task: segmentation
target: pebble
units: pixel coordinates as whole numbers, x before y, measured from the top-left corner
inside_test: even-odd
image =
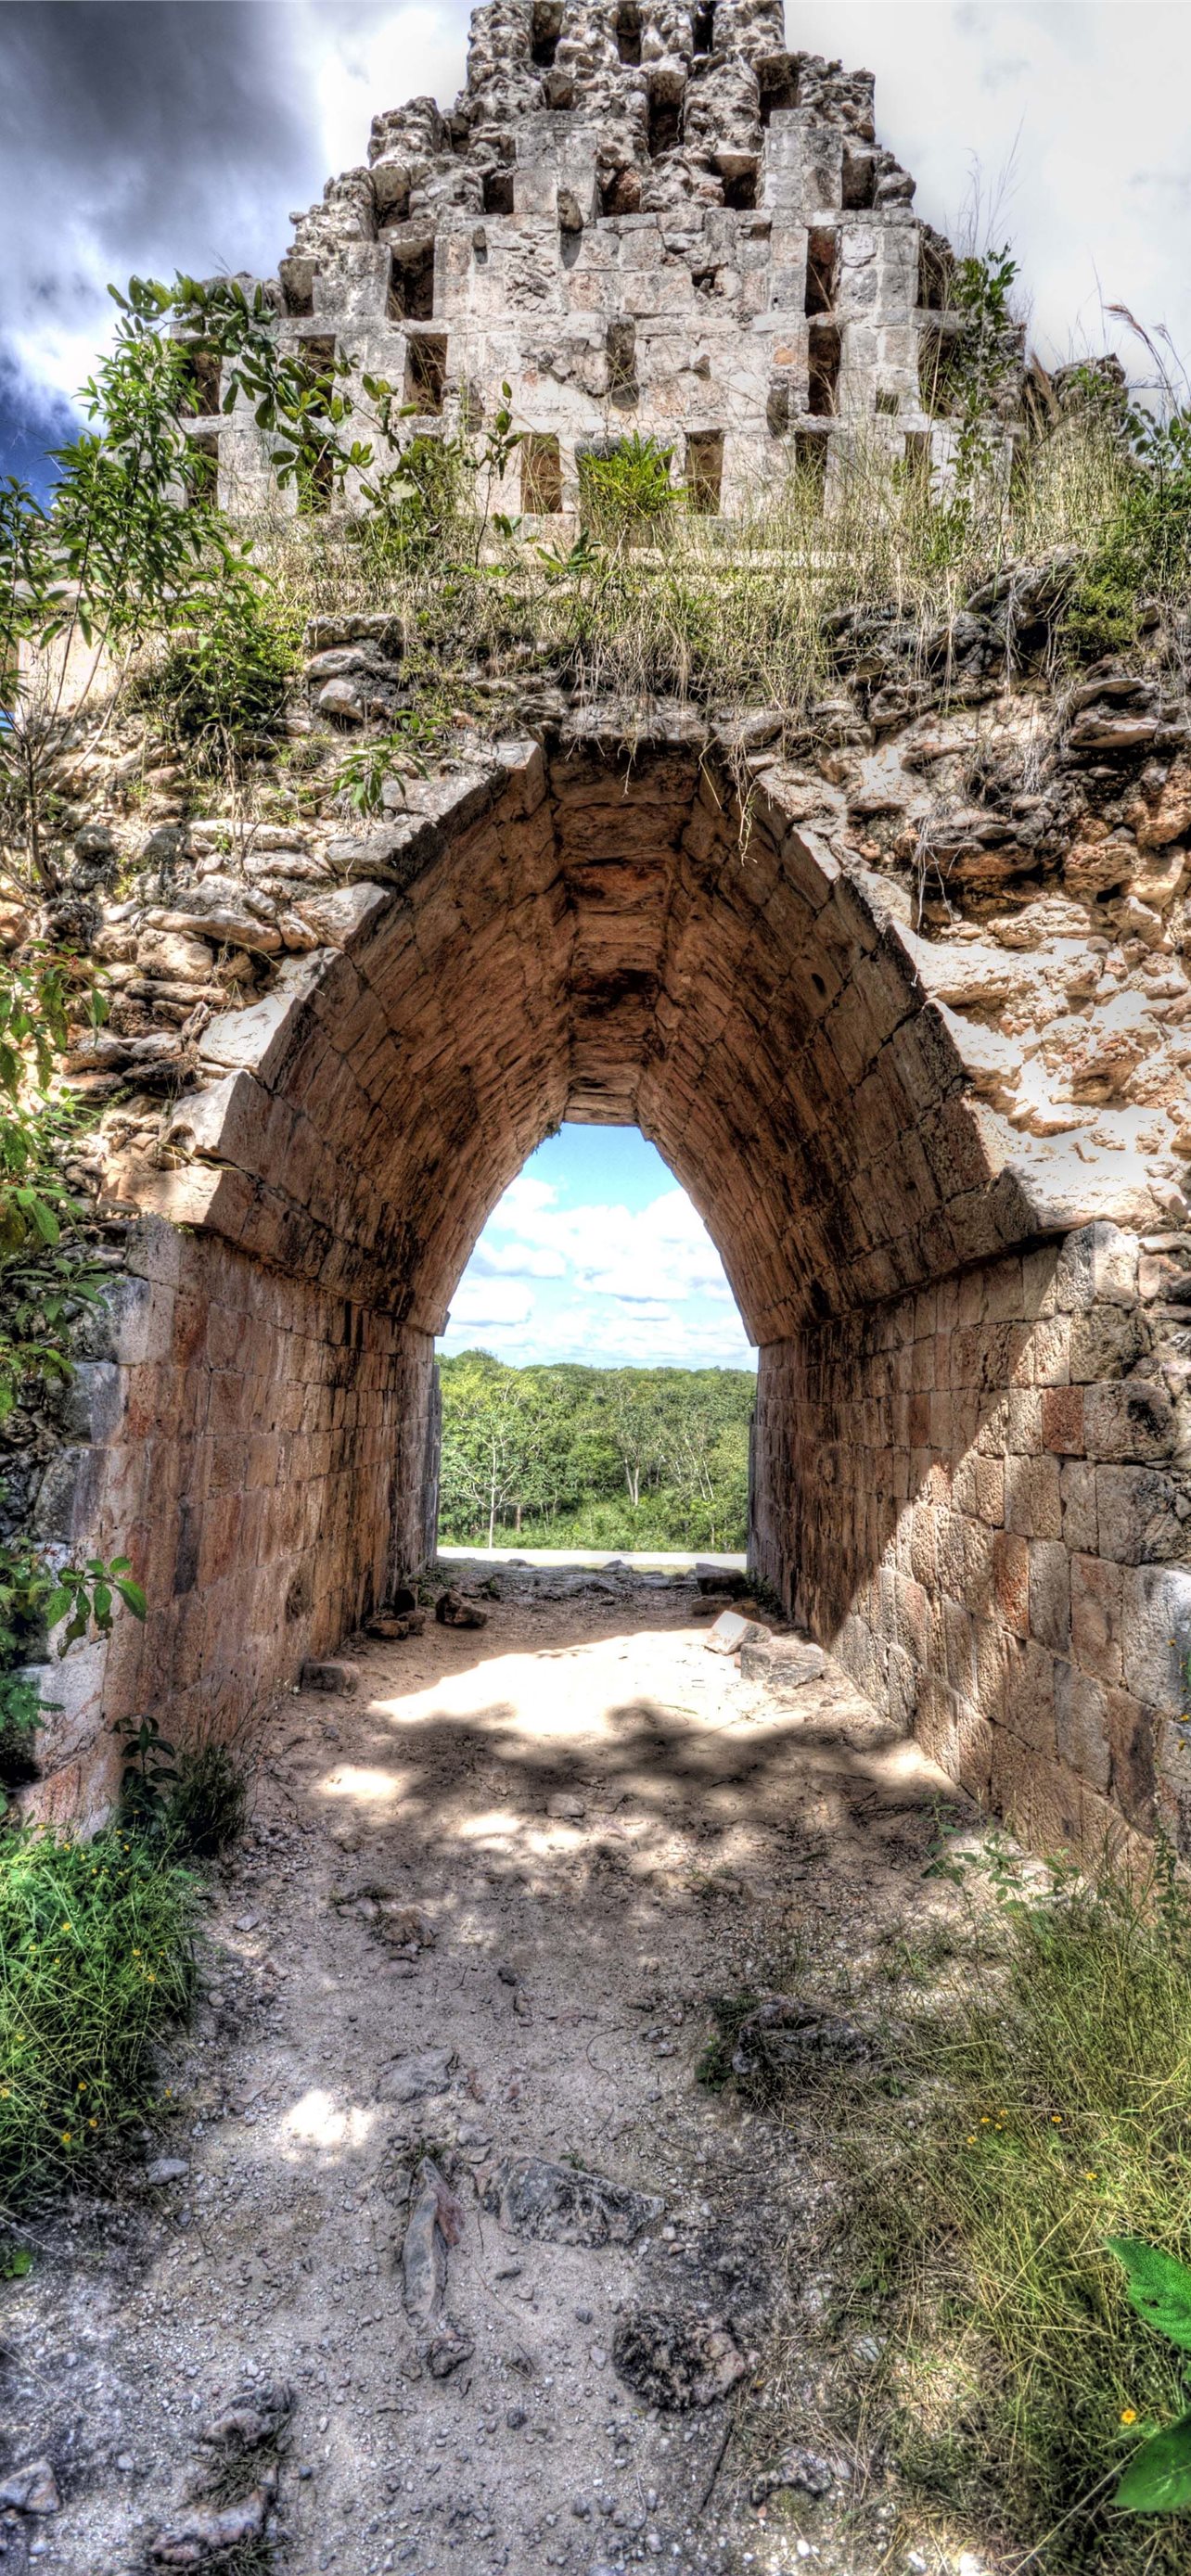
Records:
[[[506,2410],[505,2421],[508,2428],[514,2430],[523,2428],[527,2420],[527,2411],[521,2406],[511,2406]]]

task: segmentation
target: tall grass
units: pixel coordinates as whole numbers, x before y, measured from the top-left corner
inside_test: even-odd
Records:
[[[859,2181],[848,2239],[853,2283],[845,2306],[888,2335],[883,2365],[866,2401],[865,2437],[889,2449],[906,2487],[951,2530],[974,2536],[1007,2569],[1036,2547],[1045,2570],[1175,2571],[1191,2562],[1191,2516],[1135,2519],[1114,2513],[1111,2489],[1141,2433],[1177,2418],[1188,2406],[1179,2357],[1133,2313],[1107,2238],[1130,2234],[1191,2257],[1191,1918],[1168,1873],[1138,1891],[1106,1866],[1088,1885],[1055,1870],[1041,1899],[1032,1899],[1002,1870],[1000,1938],[979,1941],[957,1977],[911,2019],[904,2053],[930,2107],[925,2127],[900,2132],[889,2104],[878,2126],[861,2112],[847,2148]]]
[[[1120,515],[1132,468],[1111,423],[1091,415],[1071,419],[1028,447],[1011,476],[986,473],[949,497],[858,432],[835,472],[827,509],[810,476],[795,469],[723,520],[677,505],[650,525],[647,543],[544,544],[498,526],[470,487],[462,488],[428,540],[421,524],[409,536],[368,516],[272,521],[256,530],[258,556],[287,615],[384,609],[407,619],[410,679],[458,696],[468,685],[550,671],[595,693],[804,709],[831,677],[828,620],[841,608],[880,611],[925,635],[1003,564],[1068,552],[1085,557]]]
[[[192,1940],[200,1890],[196,1876],[132,1831],[113,1825],[89,1842],[30,1831],[8,1834],[0,1845],[0,2217],[9,2217],[31,2198],[91,2172],[141,2124],[155,2094],[155,2049],[164,2027],[188,2008],[192,1983]]]

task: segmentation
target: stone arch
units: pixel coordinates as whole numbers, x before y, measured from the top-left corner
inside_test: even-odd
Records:
[[[998,1171],[952,1035],[925,993],[894,921],[849,877],[773,766],[740,789],[727,758],[694,727],[630,743],[586,720],[549,746],[519,743],[338,853],[358,881],[324,907],[337,945],[308,959],[266,1003],[219,1019],[200,1042],[206,1083],[179,1103],[170,1133],[188,1168],[138,1192],[167,1215],[203,1225],[270,1267],[318,1281],[429,1335],[442,1331],[451,1294],[491,1206],[540,1139],[564,1118],[640,1124],[695,1200],[719,1248],[752,1339],[767,1346],[815,1322],[920,1284],[1019,1237],[1029,1220],[1018,1185]]]
[[[433,1546],[434,1338],[488,1211],[542,1136],[565,1117],[639,1123],[690,1192],[717,1244],[760,1359],[751,1546],[755,1569],[948,1769],[1046,1841],[1101,1835],[1115,1811],[1142,1825],[1152,1813],[1154,1744],[1177,1699],[1187,1580],[1154,1543],[1146,1466],[1173,1451],[1159,1388],[1105,1357],[1129,1307],[1129,1242],[1110,1223],[1073,1224],[1070,1203],[1036,1204],[1007,1135],[968,1079],[960,1023],[923,985],[923,946],[899,925],[875,878],[808,822],[808,779],[680,714],[634,730],[590,708],[545,737],[506,742],[330,848],[341,882],[304,909],[323,944],[284,965],[266,999],[212,1021],[200,1041],[199,1079],[173,1110],[164,1160],[121,1176],[143,1213],[138,1242],[79,1392],[91,1426],[58,1478],[42,1534],[99,1545],[130,1528],[152,1615],[70,1660],[53,1749],[62,1806],[105,1794],[100,1720],[167,1701],[174,1727],[222,1722],[341,1639]]]

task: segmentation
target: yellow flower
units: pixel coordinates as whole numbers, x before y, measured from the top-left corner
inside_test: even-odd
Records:
[[[1137,2421],[1137,2410],[1131,2407],[1121,2410],[1120,2421],[1123,2426],[1129,2426]]]
[[[1062,2125],[1062,2115],[1051,2115],[1052,2125]]]
[[[68,2147],[72,2142],[72,2133],[68,2130],[61,2133],[61,2142]]]
[[[80,2079],[77,2086],[78,2092],[82,2093],[88,2089],[85,2079]]]
[[[981,2125],[990,2125],[990,2115],[981,2115]]]
[[[1093,2169],[1085,2169],[1083,2178],[1090,2182],[1098,2178],[1097,2170]]]
[[[64,1921],[60,1927],[62,1932],[67,1933],[71,1931],[72,1927],[69,1921]]]
[[[9,2098],[12,2089],[7,2084],[0,2087],[0,2097],[5,2098]]]

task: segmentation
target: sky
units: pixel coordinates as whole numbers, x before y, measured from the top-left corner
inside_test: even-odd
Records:
[[[696,1212],[656,1151],[637,1129],[566,1125],[538,1149],[502,1197],[485,1227],[451,1305],[450,1324],[441,1346],[448,1353],[479,1346],[514,1364],[535,1360],[572,1360],[604,1365],[752,1368],[756,1364],[717,1253]]]
[[[371,115],[424,91],[449,104],[464,75],[465,0],[423,6],[385,0],[0,0],[0,468],[45,488],[44,448],[70,435],[73,394],[89,372],[114,318],[105,285],[139,274],[273,273],[289,238],[289,214],[320,196],[324,177],[364,160]],[[1191,352],[1191,10],[1183,0],[787,0],[787,42],[876,72],[878,135],[918,177],[917,210],[967,247],[1013,246],[1033,345],[1048,364],[1113,345],[1144,378],[1145,353],[1104,307],[1117,302]],[[479,1343],[511,1359],[562,1357],[747,1365],[749,1350],[715,1253],[683,1193],[636,1130],[567,1129],[540,1149],[490,1219],[456,1297],[447,1348]]]
[[[68,398],[87,374],[112,316],[105,283],[139,273],[273,272],[289,237],[288,214],[319,195],[326,175],[364,160],[371,114],[425,90],[448,102],[462,80],[467,12],[462,0],[431,7],[385,0],[2,0],[0,15],[0,466],[35,476],[45,442],[69,430]],[[788,42],[876,72],[879,135],[918,176],[918,209],[943,229],[961,230],[977,172],[981,244],[1013,242],[1036,346],[1051,361],[1110,344],[1131,351],[1126,326],[1102,319],[1104,303],[1126,303],[1147,325],[1166,324],[1178,349],[1191,350],[1191,264],[1186,255],[1191,203],[1191,11],[1182,0],[787,0]]]

